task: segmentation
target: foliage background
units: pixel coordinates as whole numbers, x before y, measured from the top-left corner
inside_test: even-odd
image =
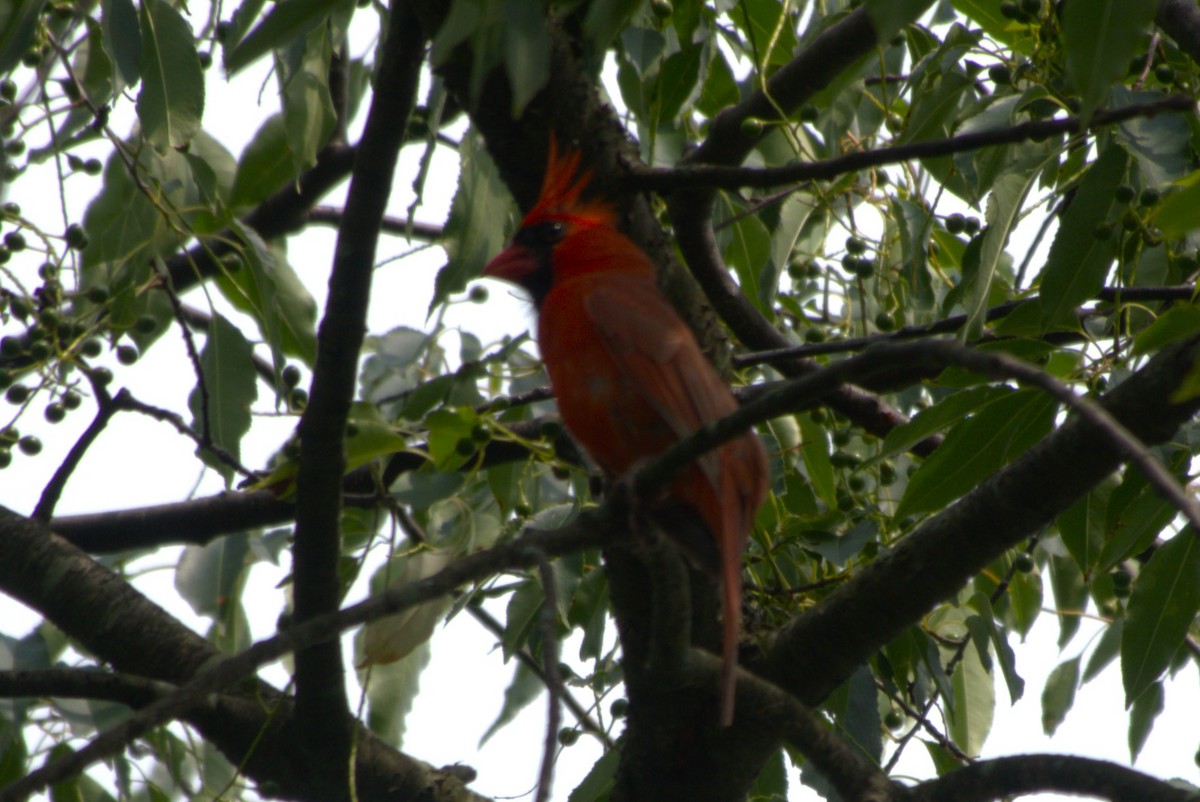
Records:
[[[1118,127],[1100,121],[1089,147],[1037,122],[1165,101],[1196,86],[1181,3],[1101,4],[1112,16],[974,3],[942,4],[918,25],[901,26],[925,4],[873,4],[871,11],[747,2],[714,13],[692,4],[562,6],[549,27],[538,3],[453,4],[440,28],[414,3],[390,39],[419,68],[420,30],[437,30],[429,56],[445,81],[420,84],[417,114],[406,128],[398,94],[385,94],[376,128],[349,125],[381,58],[368,7],[353,14],[366,31],[347,60],[335,55],[352,13],[346,4],[296,2],[275,7],[256,28],[256,6],[211,11],[147,4],[15,4],[8,12],[0,62],[14,80],[6,109],[6,220],[5,261],[6,375],[12,407],[10,469],[69,475],[67,448],[30,457],[60,414],[84,430],[72,393],[98,412],[91,430],[140,446],[129,468],[91,455],[71,477],[61,512],[79,485],[111,488],[105,512],[145,504],[150,490],[121,502],[116,489],[155,480],[165,424],[190,432],[209,471],[229,484],[263,442],[282,448],[265,485],[276,494],[310,483],[297,508],[262,492],[223,529],[196,514],[137,528],[117,516],[51,520],[51,526],[126,575],[144,572],[143,549],[240,530],[180,556],[174,582],[216,647],[234,653],[251,643],[243,597],[248,565],[288,555],[297,574],[297,621],[336,608],[342,588],[392,550],[394,582],[516,533],[524,520],[555,527],[590,488],[567,446],[536,417],[553,410],[545,401],[485,406],[497,394],[520,395],[541,385],[528,342],[444,333],[458,321],[479,332],[467,282],[510,233],[516,206],[536,192],[547,127],[581,142],[609,192],[655,187],[672,205],[630,198],[629,228],[666,266],[665,284],[719,357],[728,358],[715,319],[680,276],[654,225],[671,221],[686,259],[745,349],[768,346],[754,315],[823,363],[852,339],[965,315],[958,328],[970,341],[983,332],[984,311],[1040,289],[1034,301],[991,321],[990,334],[1017,337],[998,346],[1097,396],[1197,327],[1188,284],[1195,277],[1192,116],[1137,111]],[[1042,701],[1049,728],[1069,712],[1078,671],[1117,660],[1132,709],[1128,737],[1136,754],[1163,706],[1162,673],[1188,665],[1195,609],[1191,535],[1171,539],[1177,512],[1135,472],[1124,472],[987,558],[987,570],[871,660],[871,672],[832,672],[805,692],[862,754],[828,753],[776,721],[735,749],[720,732],[691,749],[726,760],[714,799],[756,778],[761,793],[782,792],[782,761],[878,759],[886,739],[919,730],[938,774],[981,749],[994,714],[1022,687],[1005,644],[1053,604],[1064,645],[1087,604],[1110,625],[1052,673]],[[1039,392],[981,383],[960,371],[920,385],[938,372],[916,359],[871,384],[901,412],[931,411],[908,429],[868,395],[840,394],[829,411],[794,408],[762,430],[776,456],[776,497],[763,514],[750,574],[762,588],[806,586],[799,594],[754,593],[758,638],[789,621],[802,628],[830,591],[904,542],[936,534],[941,510],[1063,422],[1062,410]],[[360,404],[347,408],[353,374],[299,396],[284,363],[312,367],[325,266],[334,263],[337,290],[363,303],[363,264],[387,162],[371,162],[361,193],[308,212],[315,193],[349,173],[348,142],[376,155],[389,149],[370,137],[409,137],[422,199],[448,169],[422,157],[455,146],[464,169],[450,210],[392,203],[394,228],[446,249],[430,309],[405,279],[375,290]],[[341,794],[339,736],[299,741],[316,783],[301,791],[265,747],[240,777],[214,748],[174,727],[149,737],[93,780],[58,779],[55,793],[97,797],[241,793],[246,776],[266,795]],[[200,665],[152,669],[112,654],[117,691],[84,685],[87,707],[55,701],[94,675],[6,672],[7,695],[42,701],[6,707],[3,776],[13,780],[157,695],[127,674],[180,683]],[[783,187],[800,177],[639,172],[628,164],[673,165],[703,140],[694,164],[750,149],[755,167],[933,140],[920,163],[885,154],[762,205],[773,189],[722,192],[715,207],[717,253],[733,270],[750,303],[723,299],[694,227],[696,185]],[[283,85],[281,110],[246,148],[222,147],[199,128],[215,119],[204,97],[204,54],[235,70],[263,58]],[[606,691],[620,675],[601,631],[607,591],[594,549],[556,562],[562,632],[585,659],[575,690]],[[49,627],[4,642],[14,670],[89,665],[96,648],[40,584],[28,590],[8,574],[4,590],[40,608],[77,643]],[[538,624],[545,587],[503,560],[476,589],[498,596],[505,655],[526,646],[538,660],[554,642]],[[865,60],[825,59],[825,73],[798,80],[790,125],[773,123],[774,105],[752,102],[763,77],[820,55],[818,33],[854,28]],[[1169,442],[1155,453],[1186,481],[1193,439],[1167,383],[1126,409],[1139,435]],[[398,742],[415,659],[373,667],[366,723],[385,741]],[[297,665],[297,719],[344,716],[346,702],[309,689],[337,685],[342,656],[316,646]],[[350,414],[349,467],[394,454],[381,470],[345,485],[352,498],[386,488],[394,523],[353,505],[341,518],[343,542],[332,540],[344,415]],[[626,125],[642,145],[635,153],[580,83],[608,49]],[[429,631],[402,617],[346,651],[348,664],[395,656]],[[329,305],[326,365],[355,369],[354,302]],[[1004,245],[1023,214],[1056,220],[1045,262]],[[341,242],[327,259],[310,259],[309,243],[281,251],[283,232],[330,221],[342,224]],[[943,137],[1019,125],[1004,144],[952,153]],[[54,166],[46,185],[63,183],[64,209],[28,207],[21,190]],[[194,360],[188,386],[115,392],[139,371],[173,376]],[[190,715],[201,736],[234,750],[206,716],[237,722],[229,709]],[[630,731],[663,733],[654,710],[632,701]],[[776,371],[742,367],[742,380],[766,381],[811,370],[795,362]],[[636,786],[642,737],[626,741],[625,792]],[[515,711],[542,684],[520,673],[505,707]],[[53,493],[12,506],[38,520],[54,512]],[[138,411],[167,421],[125,436],[118,427]],[[196,471],[181,472],[161,498],[186,498]],[[1049,494],[1073,492],[1062,475],[1040,474]],[[283,445],[301,411],[312,437]],[[697,691],[680,721],[703,722]],[[940,694],[940,718],[911,715]],[[454,783],[419,771],[415,789]],[[193,345],[164,351],[186,324]],[[441,551],[410,551],[419,532]],[[770,674],[788,644],[756,666]],[[704,121],[742,98],[745,104],[717,122]],[[392,65],[415,90],[418,69]],[[34,577],[32,556],[7,569]],[[273,526],[294,515],[294,541]],[[428,270],[399,262],[374,273]],[[1144,33],[1155,13],[1167,36]],[[391,300],[407,296],[418,304],[402,313]],[[562,71],[564,41],[578,69]],[[946,433],[934,456],[926,434]],[[92,201],[87,177],[104,187]]]

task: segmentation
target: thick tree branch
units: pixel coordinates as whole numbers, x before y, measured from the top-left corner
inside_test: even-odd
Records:
[[[93,668],[71,669],[55,669],[0,671],[0,698],[40,698],[47,697],[92,699],[116,702],[134,708],[142,706],[176,689],[175,685],[142,677],[110,672]]]
[[[117,752],[149,728],[183,715],[209,694],[241,682],[261,666],[312,645],[333,640],[342,631],[450,593],[465,584],[511,570],[533,566],[541,559],[598,546],[612,527],[612,515],[599,511],[579,516],[574,524],[551,532],[528,531],[521,539],[464,557],[432,577],[393,589],[354,606],[305,621],[232,657],[216,660],[213,648],[132,589],[123,580],[33,522],[0,508],[0,537],[14,560],[0,562],[0,589],[38,609],[91,650],[120,669],[180,682],[181,687],[94,738],[87,746],[36,771],[0,791],[0,802],[20,800]],[[327,800],[320,787],[337,782],[312,776],[318,769],[300,747],[305,740],[288,705],[271,725],[275,736],[261,741],[263,752],[247,752],[256,730],[247,731],[243,718],[233,719],[223,713],[196,722],[206,736],[224,748],[235,763],[247,756],[246,771],[250,776],[276,781],[290,797],[303,800]],[[357,734],[357,787],[360,799],[462,799],[465,791],[436,772],[380,744],[372,734],[360,728]],[[97,629],[90,611],[101,603],[118,618]],[[110,656],[115,648],[135,649],[129,669]],[[257,692],[270,700],[278,698],[277,692],[260,683]],[[239,738],[244,748],[228,748],[229,740]],[[70,592],[60,592],[62,582],[71,582]],[[110,597],[116,595],[127,601],[124,607]],[[212,731],[218,725],[230,728],[230,732]],[[105,598],[99,603],[91,597],[98,593]],[[250,701],[262,714],[260,702]]]
[[[1191,0],[1160,0],[1156,16],[1156,23],[1165,32],[1196,62],[1200,64],[1200,8]]]
[[[415,103],[425,39],[405,0],[393,0],[388,18],[388,28],[371,104],[351,178],[346,207],[346,221],[339,230],[325,314],[319,328],[317,351],[309,402],[299,424],[300,463],[296,479],[297,515],[293,560],[295,621],[302,622],[338,610],[342,596],[340,524],[345,427],[356,388],[358,360],[364,336],[376,247],[407,122]],[[348,725],[344,671],[340,643],[334,639],[296,653],[296,708],[311,759],[323,767],[323,792],[330,800],[347,800],[357,797],[347,782],[351,779],[352,728]]]
[[[116,671],[182,687],[206,667],[223,664],[214,647],[133,589],[125,580],[35,522],[0,507],[0,539],[6,559],[0,561],[0,590],[33,608]],[[158,722],[181,714],[250,778],[276,784],[279,796],[309,802],[323,802],[319,779],[311,776],[314,767],[304,759],[291,702],[265,683],[250,683],[247,699],[196,695],[174,708],[176,713]],[[361,801],[375,802],[426,797],[447,802],[469,795],[457,780],[396,752],[363,728],[357,733],[357,783]],[[73,767],[51,765],[0,791],[0,800],[22,799],[42,786],[38,783],[69,777],[88,764],[86,760]],[[230,678],[225,687],[254,673],[252,667]],[[118,752],[128,741],[117,739],[107,754]],[[178,690],[146,708],[177,698]],[[106,611],[98,620],[95,610]],[[269,737],[256,737],[266,729]]]
[[[1104,431],[1088,420],[1076,416],[947,509],[930,518],[888,554],[874,562],[780,632],[761,669],[808,704],[815,704],[848,677],[853,670],[936,604],[958,592],[963,583],[998,556],[1049,523],[1091,487],[1120,466],[1124,453]],[[1198,398],[1177,404],[1169,400],[1200,354],[1200,344],[1193,340],[1166,350],[1100,400],[1107,413],[1147,444],[1163,443],[1200,408]]]
[[[1105,761],[1066,755],[1020,755],[980,761],[908,790],[912,802],[982,802],[1040,792],[1053,792],[1099,798],[1115,802],[1195,802],[1197,795],[1192,791],[1175,787],[1129,768]]]

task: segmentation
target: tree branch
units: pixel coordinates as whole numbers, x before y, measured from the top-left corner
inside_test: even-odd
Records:
[[[444,231],[442,226],[414,221],[410,226],[407,219],[384,215],[380,227],[383,232],[427,242],[435,242],[443,239]],[[309,210],[304,216],[305,222],[341,227],[347,218],[347,210],[333,207],[318,206]]]
[[[1086,419],[1076,416],[944,511],[929,518],[891,552],[875,561],[779,633],[762,666],[764,672],[810,705],[818,702],[872,654],[935,605],[957,592],[963,583],[998,556],[1052,521],[1090,488],[1121,465],[1124,454],[1108,434]],[[1166,350],[1101,399],[1100,407],[1148,445],[1164,442],[1200,408],[1200,398],[1177,404],[1169,400],[1200,353],[1200,343],[1193,339]]]
[[[337,610],[342,596],[340,523],[345,429],[356,386],[358,360],[363,342],[376,247],[407,122],[414,106],[426,41],[405,0],[394,0],[389,7],[388,27],[372,101],[354,165],[346,205],[346,223],[340,228],[329,285],[329,299],[318,333],[317,351],[309,402],[299,424],[300,462],[296,479],[297,499],[293,560],[295,621],[302,622]],[[356,796],[349,786],[352,744],[340,643],[332,639],[296,653],[296,711],[310,758],[323,768],[323,793],[332,800],[348,800]]]
[[[951,316],[929,324],[903,327],[895,331],[795,346],[779,349],[733,355],[734,364],[740,366],[771,363],[797,358],[838,353],[861,351],[877,343],[900,341],[925,337],[930,335],[956,332],[966,325],[968,315]],[[1104,287],[1095,297],[1104,302],[1190,301],[1196,297],[1198,288],[1194,285],[1155,287]],[[1038,295],[993,306],[986,311],[985,318],[988,322],[1005,317],[1024,305],[1039,301]],[[1082,316],[1084,312],[1077,309],[1077,315]]]
[[[1034,120],[999,129],[961,134],[944,139],[906,143],[885,148],[854,152],[823,161],[801,162],[773,168],[753,168],[696,163],[691,158],[686,165],[669,168],[637,167],[624,178],[632,190],[666,193],[692,189],[714,189],[769,188],[790,184],[831,179],[871,167],[901,163],[915,159],[932,158],[993,146],[1041,140],[1066,133],[1075,133],[1085,128],[1077,116],[1058,120]],[[1148,117],[1171,111],[1186,113],[1195,113],[1195,100],[1187,95],[1178,94],[1112,110],[1097,111],[1085,129],[1092,130],[1139,117]]]
[[[1113,802],[1196,802],[1196,792],[1173,786],[1127,767],[1105,761],[1066,755],[1018,755],[977,762],[908,790],[912,802],[980,802],[1041,792],[1053,792],[1101,798]]]

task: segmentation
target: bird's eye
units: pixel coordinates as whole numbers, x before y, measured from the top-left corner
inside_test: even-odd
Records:
[[[549,220],[525,226],[513,237],[516,243],[532,248],[548,248],[558,243],[565,234],[565,226],[561,221],[553,220]]]

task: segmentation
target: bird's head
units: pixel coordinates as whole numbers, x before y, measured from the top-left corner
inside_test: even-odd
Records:
[[[538,309],[557,280],[561,280],[568,271],[583,272],[598,269],[605,261],[601,257],[609,246],[604,243],[615,238],[628,242],[615,228],[616,215],[612,206],[604,200],[582,198],[592,177],[589,170],[579,171],[580,153],[572,149],[561,154],[553,133],[550,138],[548,164],[538,200],[523,219],[508,248],[492,259],[483,272],[483,276],[502,279],[528,290]]]

